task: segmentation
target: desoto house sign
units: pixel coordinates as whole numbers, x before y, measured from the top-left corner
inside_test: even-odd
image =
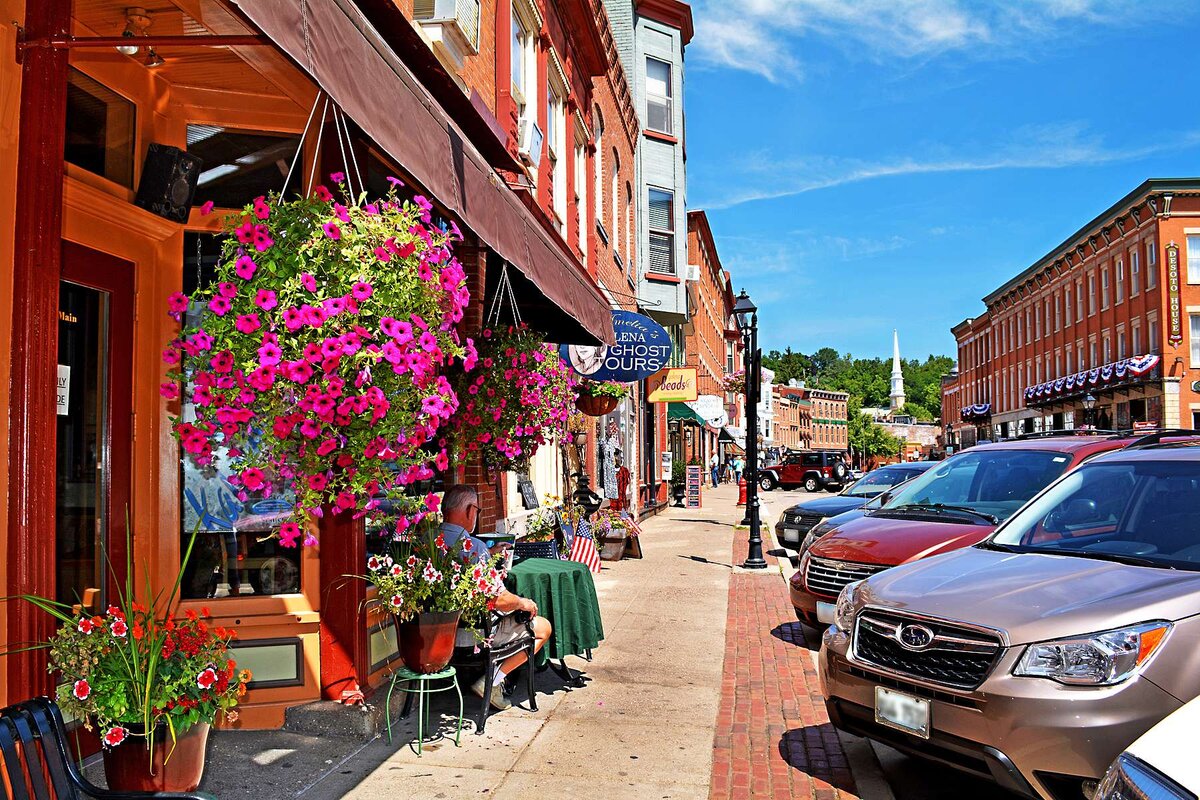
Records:
[[[1181,314],[1180,287],[1179,247],[1173,240],[1165,247],[1166,253],[1168,288],[1168,309],[1169,325],[1168,342],[1173,346],[1181,343],[1183,339]]]

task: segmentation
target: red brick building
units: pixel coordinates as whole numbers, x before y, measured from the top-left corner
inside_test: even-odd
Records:
[[[773,389],[777,398],[789,400],[794,407],[776,406],[776,446],[797,449],[814,449],[844,452],[848,451],[848,393],[797,386],[778,386]],[[789,421],[794,417],[796,426],[793,430],[790,421],[786,429],[781,426],[781,412]]]
[[[958,344],[958,371],[943,381],[943,418],[951,446],[968,446],[981,438],[1007,438],[1023,432],[1079,427],[1087,423],[1083,401],[1089,394],[1095,399],[1095,426],[1114,429],[1195,426],[1200,419],[1200,337],[1200,179],[1156,179],[1145,182],[1068,237],[1060,245],[984,298],[987,311],[952,328]]]

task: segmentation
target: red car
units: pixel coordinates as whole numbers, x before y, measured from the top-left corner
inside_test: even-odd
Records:
[[[892,567],[978,543],[992,533],[999,524],[1060,475],[1096,455],[1124,447],[1135,440],[1120,436],[1057,432],[1053,435],[1032,435],[1022,439],[973,447],[949,458],[902,487],[884,507],[849,522],[814,543],[801,560],[800,569],[790,578],[790,594],[798,619],[813,626],[832,623],[836,599],[844,586]]]

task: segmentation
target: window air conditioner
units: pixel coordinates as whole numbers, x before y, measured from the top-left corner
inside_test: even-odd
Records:
[[[699,265],[688,265],[687,267],[686,280],[691,281],[700,281],[700,269]]]
[[[534,120],[524,119],[520,121],[518,140],[518,154],[522,160],[535,169],[539,166],[541,157],[544,134]]]
[[[479,53],[480,0],[413,0],[413,19],[418,22],[436,53],[450,62],[455,70],[462,69],[464,56]]]

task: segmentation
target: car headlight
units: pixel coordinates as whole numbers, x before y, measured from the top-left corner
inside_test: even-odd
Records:
[[[1171,628],[1171,623],[1159,621],[1147,623],[1090,635],[1029,645],[1014,670],[1014,675],[1047,678],[1064,684],[1101,686],[1117,684],[1127,679],[1152,657],[1162,643]]]
[[[835,606],[834,623],[836,627],[843,631],[848,632],[852,630],[854,619],[854,609],[858,588],[864,582],[860,580],[847,584],[840,592]]]
[[[1094,796],[1094,800],[1133,800],[1137,798],[1153,798],[1153,800],[1189,800],[1195,796],[1168,778],[1138,759],[1128,754],[1122,754],[1114,762],[1107,771]]]
[[[806,535],[800,546],[800,552],[807,552],[810,547],[820,538],[831,530],[826,524],[824,519],[814,526]]]

